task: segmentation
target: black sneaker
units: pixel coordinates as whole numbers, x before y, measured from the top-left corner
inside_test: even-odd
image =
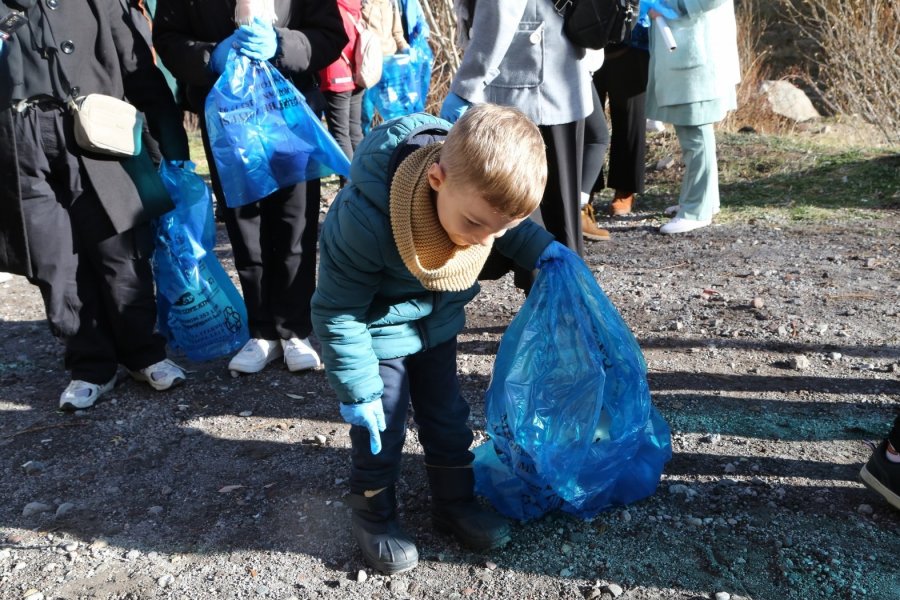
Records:
[[[891,463],[886,456],[887,441],[885,440],[877,447],[868,461],[861,469],[860,476],[865,485],[885,498],[895,508],[900,509],[900,463]]]

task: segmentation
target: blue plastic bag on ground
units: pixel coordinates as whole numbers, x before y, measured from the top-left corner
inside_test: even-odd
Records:
[[[215,244],[215,228],[211,193],[204,180],[193,171],[193,163],[186,163],[185,168],[176,167],[165,161],[160,165],[160,175],[176,207],[156,220],[154,253],[152,263],[157,289],[158,328],[173,349],[180,349],[192,360],[208,360],[233,353],[249,339],[246,310],[242,297],[212,251]]]
[[[429,89],[433,59],[433,53],[424,34],[418,34],[411,37],[409,54],[397,54],[385,57],[381,81],[365,91],[362,106],[364,129],[368,131],[376,109],[384,121],[418,112],[424,112]]]
[[[302,93],[265,61],[253,60],[232,50],[229,54],[224,71],[208,94],[205,105],[205,116],[211,149],[227,205],[237,207],[257,201],[279,189],[305,181],[317,179],[334,173],[349,176],[349,161],[334,139],[308,105]]]
[[[671,457],[670,429],[651,402],[644,359],[633,335],[579,256],[555,242],[553,256],[544,261],[525,303],[502,338],[486,400],[488,441],[475,449],[476,487],[499,511],[515,519],[528,520],[558,509],[586,519],[611,506],[631,503],[654,493],[664,465]]]

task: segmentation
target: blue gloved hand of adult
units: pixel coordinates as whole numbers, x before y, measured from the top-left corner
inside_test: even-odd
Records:
[[[233,49],[237,49],[239,30],[237,30],[219,43],[211,53],[209,65],[212,71],[220,75],[224,70],[229,51]]]
[[[238,38],[237,43],[240,52],[249,58],[264,61],[271,59],[277,53],[278,43],[277,35],[272,24],[255,17],[249,25],[242,25],[237,31]]]
[[[446,97],[441,107],[440,113],[440,117],[454,124],[466,111],[472,104],[468,101],[454,93],[450,92]]]
[[[379,431],[385,431],[386,425],[382,402],[380,398],[373,401],[363,403],[351,404],[341,404],[340,411],[343,418],[347,423],[368,429],[370,436],[370,447],[372,455],[380,453],[382,446]]]
[[[559,242],[554,240],[547,245],[538,258],[535,268],[540,269],[544,267],[548,263],[563,258],[566,254],[575,255],[574,251]]]
[[[646,15],[650,10],[653,10],[660,14],[666,19],[677,20],[680,16],[679,11],[671,6],[666,0],[641,0],[639,12],[639,20],[642,15]]]

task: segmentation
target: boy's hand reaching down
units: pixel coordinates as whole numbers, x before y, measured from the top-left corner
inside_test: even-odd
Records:
[[[382,447],[379,432],[384,431],[386,427],[382,403],[380,398],[373,401],[355,404],[341,404],[340,411],[343,418],[347,423],[368,429],[370,436],[370,447],[372,455],[380,453]]]

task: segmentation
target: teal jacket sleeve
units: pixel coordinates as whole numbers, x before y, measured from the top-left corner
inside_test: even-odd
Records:
[[[342,403],[350,404],[374,401],[382,396],[383,384],[379,374],[379,365],[366,322],[372,301],[383,275],[384,263],[377,233],[384,230],[384,223],[371,223],[371,216],[350,200],[355,191],[351,186],[343,190],[330,208],[321,232],[319,250],[320,260],[317,287],[312,300],[311,311],[313,328],[321,344],[327,377]]]
[[[499,238],[495,240],[494,244],[497,250],[505,256],[514,260],[520,267],[531,270],[535,268],[539,257],[545,248],[555,239],[553,235],[530,219],[526,219],[522,223]]]

